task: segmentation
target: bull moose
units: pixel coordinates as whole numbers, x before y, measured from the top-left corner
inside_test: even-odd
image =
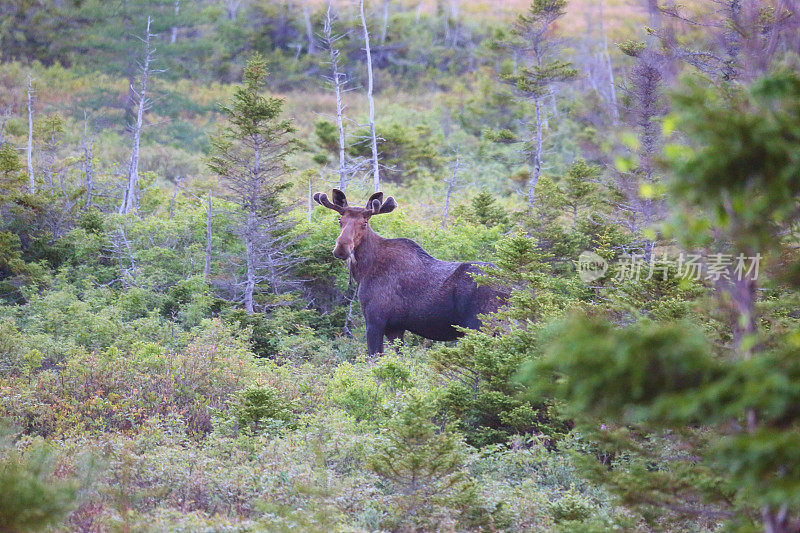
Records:
[[[325,207],[338,212],[341,231],[333,250],[333,256],[346,261],[353,277],[358,284],[358,296],[365,317],[368,353],[372,355],[383,352],[384,335],[390,342],[402,338],[406,330],[428,339],[444,341],[457,339],[462,333],[454,326],[476,329],[482,325],[477,315],[494,311],[505,301],[506,295],[488,286],[477,284],[470,274],[481,273],[480,263],[440,261],[428,254],[415,241],[405,238],[389,239],[379,236],[368,224],[372,216],[389,213],[398,206],[393,197],[384,199],[382,191],[371,195],[364,208],[348,206],[345,194],[336,188],[332,190],[332,202],[325,193],[315,193],[314,200]]]

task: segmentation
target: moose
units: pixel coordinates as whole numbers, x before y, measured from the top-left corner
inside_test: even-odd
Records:
[[[479,314],[492,312],[505,302],[507,295],[488,286],[477,284],[470,274],[480,273],[485,263],[449,262],[435,259],[412,240],[405,238],[389,239],[381,237],[368,224],[372,216],[389,213],[397,207],[395,199],[390,196],[384,201],[382,192],[375,192],[368,200],[365,208],[349,206],[345,194],[336,188],[332,190],[332,202],[325,193],[315,193],[314,200],[323,206],[340,214],[339,222],[341,231],[333,250],[334,257],[346,261],[353,278],[358,284],[358,297],[365,317],[368,352],[370,356],[383,352],[384,336],[391,342],[397,338],[402,342],[405,331],[409,331],[428,339],[443,341],[454,340],[463,334],[455,327],[478,329],[481,325]]]

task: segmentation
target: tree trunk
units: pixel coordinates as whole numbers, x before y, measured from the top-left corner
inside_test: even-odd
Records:
[[[339,189],[344,191],[347,183],[346,170],[346,142],[343,121],[344,106],[342,96],[342,73],[339,72],[339,52],[334,45],[336,39],[333,36],[332,21],[330,12],[331,6],[329,2],[323,30],[326,43],[329,51],[332,74],[332,81],[336,97],[337,124],[339,139]]]
[[[309,171],[308,178],[308,185],[307,208],[307,221],[311,223],[311,216],[314,208],[313,193],[313,189],[311,173]]]
[[[373,76],[369,35],[367,24],[364,11],[364,0],[360,0],[360,12],[364,35],[367,66],[368,84],[367,96],[369,104],[369,122],[371,138],[372,156],[373,184],[375,193],[380,190],[380,183],[378,153],[375,126],[375,110],[373,94]]]
[[[389,12],[390,0],[384,0],[383,7],[383,23],[381,33],[381,39],[380,41],[382,45],[385,44],[387,38],[389,17]]]
[[[174,203],[177,197],[180,187],[182,179],[177,177],[172,196],[170,199],[169,208],[169,220],[173,220],[174,208]]]
[[[542,154],[543,144],[543,136],[542,129],[543,123],[540,100],[537,96],[534,101],[536,121],[536,131],[533,168],[529,182],[528,199],[528,204],[529,208],[533,207],[535,200],[535,188],[541,173]]]
[[[443,214],[441,224],[441,228],[444,229],[446,225],[446,221],[449,211],[449,205],[456,178],[456,176],[459,166],[459,149],[456,147],[455,155],[455,159],[450,180],[447,182],[447,186]]]
[[[150,32],[151,20],[148,16],[147,23],[145,45],[145,56],[142,71],[140,86],[138,93],[137,118],[134,128],[134,132],[131,156],[128,173],[126,187],[120,207],[119,214],[126,214],[133,210],[138,210],[139,178],[139,173],[138,168],[139,162],[140,140],[144,111],[147,103],[146,95],[150,64],[152,57],[152,51],[150,47],[150,40],[151,36]]]
[[[458,19],[459,15],[459,0],[450,0],[450,19],[452,23],[452,30],[450,33],[451,39],[451,47],[456,48],[458,43],[459,31]]]
[[[608,75],[610,102],[613,120],[613,124],[617,123],[619,119],[619,113],[616,92],[614,73],[608,49],[608,39],[604,28],[603,13],[603,0],[598,0],[599,14],[599,26],[603,41],[603,56]]]
[[[212,209],[212,193],[210,189],[208,192],[206,226],[206,240],[205,255],[204,274],[204,278],[207,282],[210,278],[211,268],[212,240],[212,218],[213,214]]]
[[[242,1],[243,0],[225,0],[225,3],[229,20],[234,21],[236,20],[238,14],[238,10]]]
[[[11,115],[11,107],[7,106],[3,113],[2,117],[0,120],[0,148],[4,143],[4,133],[6,124]]]
[[[32,91],[33,93],[31,74],[28,75],[27,99],[28,121],[28,131],[27,152],[27,164],[29,179],[29,193],[34,194],[36,190],[35,184],[35,180],[32,161],[33,128],[33,124]]]
[[[93,181],[93,163],[92,159],[93,141],[88,139],[88,123],[85,115],[84,134],[83,146],[84,156],[84,164],[86,199],[85,201],[84,210],[88,210],[92,206],[94,182]]]
[[[171,27],[170,43],[174,43],[177,41],[178,27],[177,25]],[[174,14],[176,18],[178,17],[180,8],[180,0],[175,0],[174,7]]]
[[[308,44],[308,49],[307,51],[308,55],[313,55],[316,53],[315,46],[315,41],[314,37],[313,28],[311,22],[310,14],[308,5],[305,2],[303,5],[303,13],[304,21],[306,29]]]
[[[765,505],[762,509],[762,521],[764,525],[764,529],[765,533],[790,533],[790,531],[797,531],[793,528],[789,530],[788,518],[788,514],[786,505],[782,505],[778,510],[774,510],[769,506]]]
[[[254,313],[253,295],[255,286],[255,276],[254,253],[254,249],[250,234],[252,221],[248,220],[248,233],[245,237],[246,253],[246,263],[247,275],[244,296],[244,303],[246,312],[251,315]]]

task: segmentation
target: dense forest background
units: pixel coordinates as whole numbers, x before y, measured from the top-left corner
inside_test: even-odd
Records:
[[[545,0],[497,2],[458,0],[289,1],[245,0],[3,0],[0,7],[0,526],[1,531],[717,531],[800,532],[800,240],[800,4],[795,0]],[[478,281],[503,286],[512,294],[507,305],[456,343],[434,343],[412,335],[380,357],[367,358],[363,319],[345,263],[330,254],[339,231],[335,215],[312,201],[313,192],[342,188],[355,206],[377,187],[397,200],[400,209],[370,221],[381,236],[411,238],[440,260],[490,261],[496,266]]]

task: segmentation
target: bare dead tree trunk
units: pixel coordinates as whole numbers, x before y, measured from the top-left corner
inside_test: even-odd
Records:
[[[125,127],[132,127],[134,121],[133,108],[135,100],[134,86],[136,79],[136,53],[133,46],[128,46],[126,50],[127,58],[125,69],[125,75],[127,79],[128,95],[125,101],[124,112],[124,119]],[[121,5],[120,16],[122,20],[123,30],[123,39],[127,44],[133,36],[132,31],[131,11],[129,8],[129,0],[121,0]]]
[[[243,236],[245,242],[246,262],[246,276],[244,296],[244,302],[246,311],[249,315],[254,313],[254,300],[253,296],[256,283],[256,251],[257,233],[259,225],[254,211],[258,204],[256,191],[250,191],[251,196]],[[261,150],[259,146],[254,146],[252,176],[260,176],[261,172]]]
[[[84,210],[88,210],[92,205],[94,184],[93,181],[93,145],[94,139],[89,139],[88,132],[88,118],[85,112],[83,143],[82,141],[84,158],[83,165],[86,196],[84,207]]]
[[[114,251],[118,258],[118,263],[120,271],[120,277],[124,287],[128,288],[131,284],[136,285],[136,264],[132,248],[130,242],[127,237],[124,225],[121,222],[118,228],[118,233],[114,233],[112,237],[112,243]],[[124,266],[124,259],[127,258],[130,265],[130,270]]]
[[[421,0],[420,0],[417,5],[415,15],[415,22],[418,23],[420,22],[423,5],[423,1]]]
[[[333,36],[331,10],[331,3],[329,2],[326,13],[326,18],[324,23],[323,34],[325,42],[330,54],[331,74],[330,80],[334,88],[336,99],[337,123],[339,138],[339,189],[344,191],[347,183],[346,162],[346,142],[343,122],[344,106],[342,96],[344,82],[343,79],[344,74],[339,71],[340,53],[335,44],[340,37]]]
[[[170,43],[175,43],[177,40],[178,30],[178,26],[172,26],[171,30]],[[174,5],[174,14],[176,18],[178,17],[180,8],[180,0],[175,0]]]
[[[384,0],[383,5],[383,22],[381,32],[381,40],[380,38],[381,45],[385,44],[387,38],[389,17],[389,12],[390,0]]]
[[[543,125],[543,120],[540,99],[537,95],[534,100],[536,132],[535,133],[535,143],[533,157],[533,168],[529,182],[528,189],[528,203],[529,209],[533,207],[535,200],[535,188],[541,173],[543,142],[543,135],[542,131]]]
[[[184,178],[178,177],[175,184],[172,196],[171,195],[169,206],[169,220],[173,220],[174,210],[174,204],[179,192],[183,179]]]
[[[309,8],[307,3],[303,3],[303,14],[306,30],[308,43],[308,47],[307,51],[308,55],[313,55],[316,53],[315,46],[315,42],[312,24],[311,21]]]
[[[11,115],[12,108],[9,104],[4,110],[2,116],[0,119],[0,148],[4,143],[4,135],[6,124]]]
[[[619,113],[616,92],[614,73],[610,57],[608,46],[608,40],[604,26],[603,13],[603,0],[598,0],[599,18],[599,26],[602,37],[603,45],[603,56],[608,75],[610,101],[613,123],[616,124],[619,119]]]
[[[28,124],[28,137],[26,154],[27,156],[27,165],[29,180],[29,193],[33,195],[36,191],[34,174],[32,160],[33,130],[33,112],[32,101],[33,85],[32,87],[33,79],[29,73],[28,77],[27,96]]]
[[[459,34],[458,20],[459,14],[459,0],[450,0],[450,12],[451,10],[450,19],[452,22],[452,31],[449,35],[452,37],[452,41],[451,47],[455,48],[457,46]]]
[[[367,68],[368,84],[367,96],[369,104],[369,124],[371,137],[372,157],[373,182],[374,190],[377,193],[380,189],[380,181],[378,155],[377,142],[375,126],[375,110],[373,94],[373,75],[369,35],[364,9],[364,0],[360,0],[360,14],[363,28],[365,45]]]
[[[455,152],[455,159],[452,166],[452,173],[450,178],[447,182],[443,214],[441,224],[441,228],[444,229],[446,225],[446,221],[449,213],[449,207],[450,201],[455,185],[457,173],[460,167],[459,154],[459,147],[456,147]]]
[[[251,241],[251,229],[257,225],[251,216],[249,215],[247,225],[248,227],[245,234],[246,260],[246,278],[244,296],[244,301],[245,309],[248,314],[254,314],[254,304],[253,297],[255,286],[255,266],[254,247]]]
[[[775,512],[769,505],[765,505],[762,509],[762,521],[764,525],[764,529],[765,533],[789,533],[792,531],[796,531],[796,529],[790,529],[788,521],[788,507],[784,504]]]
[[[312,176],[310,172],[308,174],[308,184],[307,207],[307,221],[311,223],[311,216],[314,208],[313,203],[314,203],[313,198],[313,193],[312,186],[313,188],[312,180]]]
[[[208,193],[206,211],[207,209],[206,226],[206,238],[205,255],[204,274],[204,278],[207,282],[210,278],[211,268],[212,242],[212,218],[213,214],[212,207],[212,191],[209,189]]]
[[[138,92],[132,89],[137,100],[137,120],[134,126],[131,156],[124,195],[119,210],[119,214],[126,214],[133,210],[138,210],[139,176],[139,159],[140,139],[143,122],[144,111],[148,108],[147,89],[148,78],[150,74],[150,66],[155,50],[151,45],[151,39],[154,35],[150,33],[151,19],[148,15],[144,43],[145,47],[144,54],[144,59],[141,69],[141,75],[140,86]]]
[[[225,5],[226,7],[229,20],[236,20],[238,14],[238,10],[243,0],[224,0]]]

